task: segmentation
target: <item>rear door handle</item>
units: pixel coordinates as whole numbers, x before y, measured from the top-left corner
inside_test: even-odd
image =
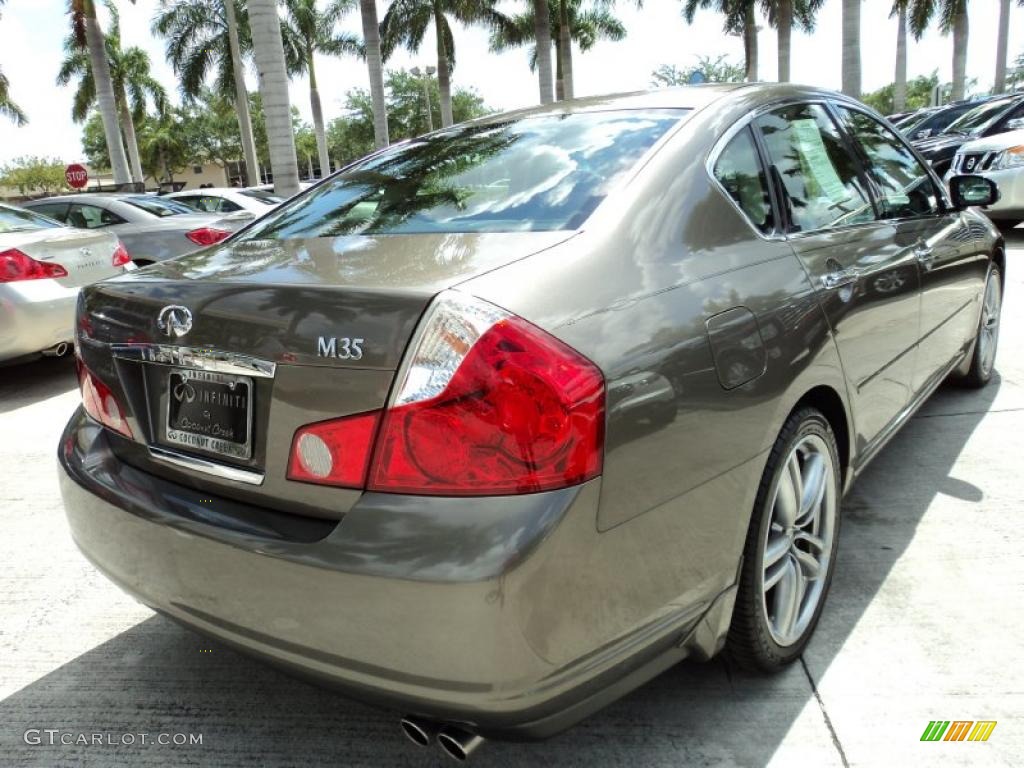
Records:
[[[919,245],[914,249],[914,253],[918,261],[926,268],[930,267],[934,258],[934,252],[932,248],[926,245]]]

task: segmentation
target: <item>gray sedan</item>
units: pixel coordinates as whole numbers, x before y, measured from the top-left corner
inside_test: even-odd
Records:
[[[79,229],[107,229],[121,239],[136,264],[141,266],[179,256],[219,242],[251,221],[251,216],[198,213],[181,203],[147,194],[110,194],[89,193],[41,199],[26,203],[25,207]]]
[[[58,446],[62,492],[74,540],[105,575],[150,606],[205,634],[397,712],[407,737],[464,758],[486,738],[542,738],[558,732],[686,657],[703,661],[722,651],[745,667],[774,672],[799,659],[819,622],[839,556],[843,496],[878,452],[947,377],[981,388],[993,378],[1006,261],[1003,240],[977,207],[993,202],[995,185],[978,175],[953,178],[949,190],[906,141],[871,110],[841,94],[786,85],[728,84],[576,100],[477,120],[381,150],[300,194],[221,245],[86,289],[79,307],[82,402]]]

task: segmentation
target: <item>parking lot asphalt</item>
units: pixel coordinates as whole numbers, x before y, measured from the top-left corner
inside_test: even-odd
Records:
[[[1024,499],[1024,229],[1009,237],[1008,276],[996,379],[982,392],[943,387],[871,465],[844,502],[839,557],[830,597],[815,636],[800,662],[776,677],[750,676],[717,659],[705,664],[685,662],[551,742],[531,744],[489,743],[470,759],[479,766],[763,766],[1021,765],[1024,751],[1024,567],[1020,531]],[[403,738],[395,717],[307,685],[179,627],[122,594],[80,555],[69,536],[57,487],[55,454],[59,434],[79,399],[69,359],[0,369],[0,766],[40,765],[137,766],[422,766],[450,764],[438,749],[419,749]],[[930,720],[997,720],[988,742],[921,742]],[[201,736],[201,745],[140,744],[142,732],[151,743],[159,734]],[[80,733],[104,743],[60,745],[60,739],[78,741]]]

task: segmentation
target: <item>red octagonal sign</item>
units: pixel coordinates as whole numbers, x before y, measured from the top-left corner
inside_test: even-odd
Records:
[[[65,176],[67,182],[72,188],[81,189],[87,185],[88,179],[88,173],[85,167],[79,164],[73,164],[66,167]]]

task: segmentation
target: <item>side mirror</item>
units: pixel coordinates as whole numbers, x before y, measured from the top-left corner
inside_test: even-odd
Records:
[[[949,184],[953,205],[958,210],[962,210],[968,207],[979,206],[990,206],[999,200],[1000,195],[997,185],[990,179],[981,176],[969,175],[958,175],[950,178]]]
[[[1015,130],[1024,129],[1024,118],[1015,118],[1008,121],[1006,125],[1006,130],[1009,131]]]

